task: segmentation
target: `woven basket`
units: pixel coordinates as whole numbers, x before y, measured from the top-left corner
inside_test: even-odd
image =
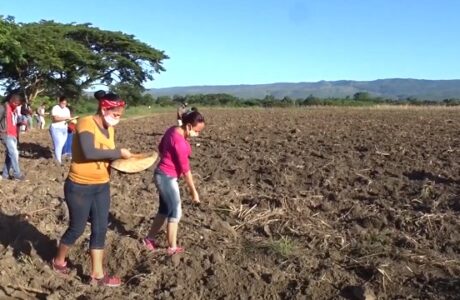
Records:
[[[119,159],[115,160],[111,163],[111,167],[121,172],[128,173],[137,173],[145,170],[149,168],[154,164],[158,157],[158,152],[152,152],[154,153],[134,154],[130,159]]]

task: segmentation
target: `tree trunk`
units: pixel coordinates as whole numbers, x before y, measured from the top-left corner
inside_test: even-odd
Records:
[[[37,96],[45,90],[46,89],[35,87],[30,93],[27,97],[28,97],[28,102],[31,106],[33,104]]]
[[[38,79],[37,78],[34,82],[27,86],[27,85],[22,82],[21,83],[21,88],[24,94],[24,96],[26,103],[30,106],[32,105],[38,95],[44,91],[45,91],[45,89],[40,87],[42,80]]]

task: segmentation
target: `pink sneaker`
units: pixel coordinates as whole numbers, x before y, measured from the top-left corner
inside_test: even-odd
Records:
[[[64,275],[68,275],[70,274],[70,270],[67,266],[67,261],[62,265],[57,264],[53,258],[51,265],[53,270],[60,274]]]
[[[114,287],[119,287],[121,284],[121,279],[115,276],[110,276],[106,274],[101,278],[100,279],[91,277],[91,279],[89,283],[91,285],[99,286]]]
[[[147,237],[146,237],[142,239],[143,246],[144,245],[148,250],[152,251],[156,251],[157,250],[157,246],[154,240]]]
[[[181,247],[168,247],[167,252],[168,255],[171,256],[177,254],[179,254],[185,252],[185,249]]]

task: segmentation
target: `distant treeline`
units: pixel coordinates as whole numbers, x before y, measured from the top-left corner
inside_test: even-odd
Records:
[[[321,98],[311,95],[305,98],[299,98],[295,99],[288,97],[279,99],[272,96],[267,96],[261,99],[243,99],[227,94],[202,94],[182,96],[172,96],[174,97],[165,96],[155,97],[153,103],[156,105],[164,106],[173,105],[179,102],[186,102],[190,104],[194,104],[204,106],[222,106],[249,107],[253,106],[268,107],[281,107],[304,106],[367,106],[383,104],[396,105],[447,105],[451,106],[460,105],[460,99],[447,99],[440,101],[418,99],[413,97],[409,97],[401,100],[387,99],[379,97],[373,97],[369,94],[364,92],[359,92],[350,97],[340,98]]]
[[[183,96],[176,95],[172,97],[168,96],[163,96],[155,97],[150,94],[138,94],[137,97],[131,98],[121,92],[120,94],[127,99],[128,104],[135,105],[174,106],[182,102],[186,102],[190,105],[203,106],[251,107],[283,107],[306,106],[367,106],[387,104],[388,105],[436,105],[453,106],[460,105],[460,99],[447,99],[440,101],[418,99],[413,97],[398,100],[375,97],[366,92],[359,92],[351,96],[343,98],[319,98],[312,95],[305,98],[299,98],[295,99],[288,97],[279,99],[272,96],[267,96],[263,98],[245,99],[222,93],[216,94],[199,94]]]
[[[446,99],[441,101],[425,100],[410,97],[401,100],[387,99],[372,96],[365,92],[360,92],[348,97],[342,98],[319,98],[311,95],[305,98],[293,99],[289,97],[278,99],[272,96],[267,96],[261,99],[243,99],[227,94],[201,94],[182,96],[162,96],[156,97],[150,94],[140,92],[134,89],[129,89],[125,87],[125,89],[113,89],[127,102],[128,106],[160,106],[162,107],[175,106],[182,102],[186,102],[190,105],[203,106],[249,107],[284,107],[307,106],[369,106],[386,104],[387,105],[416,105],[420,106],[427,105],[454,106],[460,105],[460,99]],[[97,102],[92,95],[88,94],[76,100],[69,98],[69,104],[76,113],[90,113],[96,111],[97,107]],[[43,103],[49,108],[56,103],[55,99],[47,97],[39,97],[36,102],[36,105]]]

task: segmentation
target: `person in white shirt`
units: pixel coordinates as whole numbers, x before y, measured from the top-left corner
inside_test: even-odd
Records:
[[[45,114],[46,116],[45,107],[45,103],[41,103],[43,104],[37,109],[38,121],[40,130],[45,128]]]
[[[20,134],[23,131],[25,131],[25,125],[23,125],[23,121],[24,121],[22,114],[21,115],[23,103],[24,101],[23,102],[22,100],[21,105],[18,106],[15,111],[17,125],[18,135],[18,139]]]
[[[54,149],[54,153],[56,161],[60,164],[62,164],[62,151],[66,141],[68,133],[67,122],[70,118],[70,112],[67,106],[67,100],[63,95],[59,99],[59,104],[54,106],[51,111],[52,123],[50,126],[50,132],[53,143]]]

